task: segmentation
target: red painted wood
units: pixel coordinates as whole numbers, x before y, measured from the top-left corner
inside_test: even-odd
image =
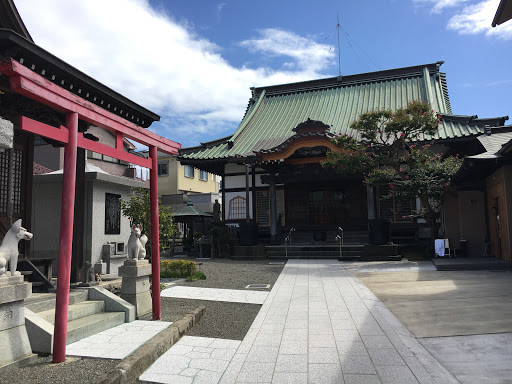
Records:
[[[78,113],[68,113],[66,117],[66,127],[69,132],[68,141],[65,147],[61,213],[58,271],[58,278],[55,317],[54,334],[53,359],[53,363],[59,363],[65,360],[67,328],[71,265],[73,232],[73,227],[75,196],[76,166],[77,151],[78,117]]]
[[[77,142],[77,147],[93,151],[99,153],[125,161],[134,164],[149,168],[153,167],[150,159],[146,159],[106,145],[84,138],[82,133],[78,133]],[[68,143],[68,132],[66,128],[62,126],[58,128],[53,127],[26,117],[22,116],[20,120],[20,125],[21,129],[30,132],[56,140],[64,143]]]
[[[177,154],[178,150],[182,145],[162,137],[106,110],[64,89],[32,71],[12,59],[0,63],[0,72],[10,77],[10,81],[11,89],[30,98],[40,102],[64,113],[70,112],[74,112],[78,113],[80,119],[113,132],[121,132],[123,136],[148,146],[156,146],[160,152],[171,154]]]
[[[57,141],[64,143],[68,143],[68,132],[66,128],[62,126],[58,128],[51,126],[23,116],[20,116],[20,128],[25,131],[26,131],[46,137],[50,138]]]
[[[159,243],[159,228],[158,195],[157,148],[153,146],[149,148],[150,159],[153,163],[153,166],[150,172],[150,200],[151,222],[151,252],[152,274],[152,300],[153,320],[160,320],[161,316],[160,283],[160,266]]]
[[[124,143],[122,134],[118,132],[116,132],[116,149],[123,150],[123,143]]]

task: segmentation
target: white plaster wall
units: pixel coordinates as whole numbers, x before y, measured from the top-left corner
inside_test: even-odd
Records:
[[[33,258],[51,258],[55,260],[53,264],[53,274],[56,275],[59,246],[61,202],[61,179],[50,183],[33,183],[32,231],[34,236],[30,243]],[[86,204],[85,208],[86,216],[85,220],[84,249],[86,260],[90,260],[93,265],[101,260],[102,254],[102,246],[108,242],[127,242],[131,232],[129,219],[121,215],[121,230],[119,235],[106,235],[104,226],[105,212],[105,193],[121,194],[121,199],[128,199],[131,187],[95,180],[86,180]],[[117,268],[112,268],[111,273],[117,275]]]
[[[119,235],[115,235],[105,234],[105,194],[109,193],[121,195],[121,200],[128,200],[131,188],[126,186],[95,180],[91,182],[92,186],[88,191],[88,197],[90,210],[88,213],[88,221],[86,227],[86,242],[85,246],[87,258],[93,265],[99,262],[102,258],[102,246],[110,242],[122,242],[127,243],[131,232],[129,219],[121,215],[121,229]],[[117,268],[125,261],[116,259],[118,266],[111,265],[111,275],[117,275]],[[115,259],[112,259],[113,264]]]
[[[32,229],[33,237],[30,242],[31,254],[33,258],[51,258],[57,260],[58,256],[60,225],[61,187],[60,183],[50,183],[46,184],[33,183],[33,190],[32,219]],[[54,266],[56,271],[56,262]]]
[[[245,165],[236,164],[232,164],[230,163],[225,165],[224,170],[225,174],[235,173],[239,173],[241,172],[245,173]]]

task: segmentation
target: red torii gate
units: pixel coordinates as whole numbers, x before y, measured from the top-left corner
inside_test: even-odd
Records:
[[[47,137],[65,144],[59,251],[57,295],[55,315],[53,356],[53,362],[58,363],[65,360],[72,248],[75,193],[77,147],[82,148],[145,167],[150,169],[151,238],[152,242],[151,252],[152,270],[152,298],[153,320],[159,320],[161,316],[160,295],[159,225],[158,210],[158,192],[157,151],[172,155],[177,154],[181,145],[157,135],[62,88],[34,72],[11,58],[0,63],[0,72],[9,77],[10,89],[67,115],[65,126],[53,127],[22,116],[20,124],[21,129],[38,135]],[[113,132],[117,138],[115,148],[86,139],[78,130],[78,119]],[[124,136],[149,147],[149,158],[146,159],[123,151],[123,140]]]

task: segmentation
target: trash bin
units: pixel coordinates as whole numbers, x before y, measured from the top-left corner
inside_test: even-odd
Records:
[[[383,245],[389,243],[391,240],[391,221],[388,219],[373,219],[368,221],[369,239],[369,243],[375,245]]]

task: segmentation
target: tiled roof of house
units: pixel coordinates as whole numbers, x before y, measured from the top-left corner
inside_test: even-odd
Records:
[[[292,129],[309,118],[320,121],[330,126],[329,132],[335,135],[345,134],[357,137],[357,133],[350,128],[350,124],[362,113],[371,111],[388,109],[395,110],[407,106],[410,101],[428,101],[436,113],[443,115],[443,121],[435,137],[420,137],[419,140],[443,139],[457,138],[481,134],[486,125],[502,125],[506,118],[480,119],[475,116],[453,116],[448,94],[445,74],[439,71],[442,61],[431,64],[332,78],[251,89],[253,94],[241,124],[232,136],[204,143],[196,147],[182,149],[179,156],[185,160],[213,160],[254,157],[255,153],[277,147],[296,134]]]
[[[33,174],[44,174],[52,172],[52,170],[46,167],[35,162],[33,162]]]

